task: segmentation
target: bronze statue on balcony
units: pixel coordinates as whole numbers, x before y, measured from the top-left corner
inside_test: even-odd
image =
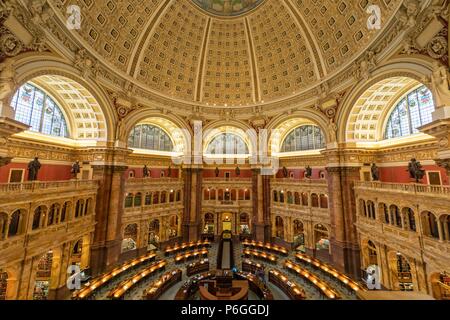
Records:
[[[81,167],[79,163],[79,161],[76,161],[72,166],[71,173],[73,178],[76,179],[78,174],[81,172]]]
[[[379,173],[379,169],[374,162],[371,167],[371,173],[373,182],[374,181],[378,181],[380,180]]]
[[[147,166],[148,165],[144,165],[143,172],[143,177],[146,178],[150,177],[150,172]]]
[[[169,164],[168,171],[168,177],[171,178],[172,174],[172,169],[170,165]]]
[[[215,172],[216,179],[218,177],[219,177],[220,172],[218,167],[216,167]]]
[[[416,180],[416,183],[419,183],[423,178],[425,174],[425,170],[422,169],[422,166],[419,161],[418,161],[414,158],[413,158],[408,165],[408,170],[411,178]]]
[[[241,172],[239,167],[236,167],[236,176],[239,177]]]
[[[287,178],[289,174],[288,169],[286,167],[282,167],[284,168],[282,169],[284,178]]]
[[[308,165],[305,169],[305,178],[306,178],[310,179],[312,176],[312,168]]]
[[[36,181],[38,176],[38,173],[41,167],[41,165],[38,159],[38,157],[35,157],[33,161],[31,161],[28,165],[28,171],[29,169],[28,176],[28,181]]]

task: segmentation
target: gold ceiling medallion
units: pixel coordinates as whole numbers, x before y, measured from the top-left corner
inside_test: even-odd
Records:
[[[237,16],[248,12],[260,5],[264,0],[193,0],[193,2],[206,11],[210,13],[215,15],[226,16]]]

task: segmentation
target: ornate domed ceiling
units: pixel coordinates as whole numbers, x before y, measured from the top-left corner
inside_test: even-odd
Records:
[[[191,0],[202,8],[210,13],[217,15],[226,16],[236,16],[247,12],[258,6],[263,0]]]
[[[401,0],[338,0],[331,1],[319,0],[141,0],[120,1],[116,0],[95,1],[90,0],[53,0],[61,20],[65,19],[68,6],[75,4],[81,8],[82,20],[81,30],[69,31],[93,56],[108,65],[113,72],[156,94],[172,99],[207,106],[244,106],[278,101],[298,94],[319,85],[353,63],[384,31],[401,4]],[[366,11],[370,4],[378,5],[381,9],[382,29],[370,31],[367,26],[369,15]],[[217,14],[226,14],[232,17],[222,17]],[[213,15],[204,11],[205,6]]]

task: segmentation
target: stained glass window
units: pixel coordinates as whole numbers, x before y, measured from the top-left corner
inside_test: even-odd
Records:
[[[247,145],[243,139],[237,135],[232,133],[222,133],[214,138],[209,144],[207,149],[206,154],[221,155],[240,154],[245,155],[249,154],[249,150]]]
[[[162,129],[156,126],[148,124],[142,124],[134,127],[130,134],[128,143],[129,147],[157,151],[172,152],[174,149],[173,143],[171,139],[167,133]]]
[[[15,120],[19,121],[30,126],[30,130],[48,135],[63,137],[69,137],[69,135],[66,120],[60,108],[50,96],[40,89],[29,83],[27,83],[20,88],[16,93],[13,98],[11,105],[15,112]]]
[[[412,91],[403,98],[397,105],[392,112],[389,118],[385,133],[385,139],[389,139],[407,136],[419,132],[418,128],[431,122],[432,122],[432,114],[435,110],[434,102],[431,91],[425,86],[421,86],[421,87]]]
[[[322,149],[325,148],[325,139],[322,130],[318,127],[314,125],[305,125],[296,128],[289,133],[285,139],[283,143],[281,148],[281,152],[291,152]]]

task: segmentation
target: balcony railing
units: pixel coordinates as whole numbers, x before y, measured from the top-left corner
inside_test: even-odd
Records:
[[[130,186],[135,185],[158,185],[174,183],[181,183],[183,179],[179,178],[131,178],[127,180],[125,184]]]
[[[272,181],[274,183],[293,183],[297,184],[314,185],[320,184],[321,185],[327,185],[327,183],[328,183],[326,179],[305,179],[285,178],[273,178]]]
[[[95,180],[69,180],[67,181],[51,181],[47,182],[37,181],[30,182],[16,183],[0,184],[0,194],[22,193],[36,193],[44,191],[59,190],[57,191],[68,190],[72,190],[90,188],[97,188],[99,183]]]
[[[355,183],[355,188],[364,188],[377,190],[388,191],[394,191],[411,193],[418,194],[426,194],[426,193],[435,195],[437,194],[450,196],[450,186],[426,185],[410,183],[412,184],[387,183],[379,182],[369,182],[359,181]]]
[[[228,183],[232,182],[243,183],[250,183],[252,182],[252,178],[225,178],[221,177],[223,178],[204,178],[203,181],[205,183]]]

